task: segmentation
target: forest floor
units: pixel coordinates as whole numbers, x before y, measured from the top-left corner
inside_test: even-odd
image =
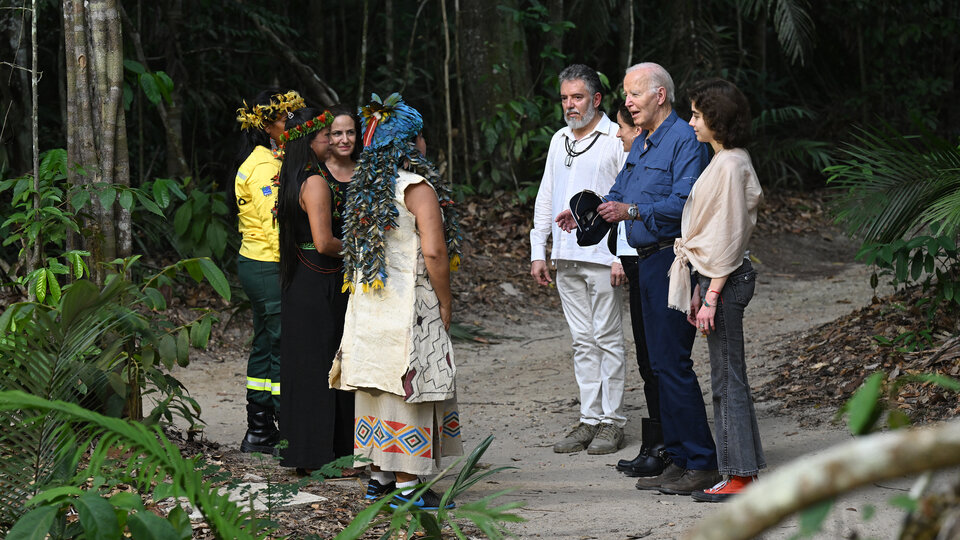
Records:
[[[628,418],[625,447],[612,455],[554,454],[550,446],[578,421],[577,387],[572,373],[570,339],[555,289],[538,287],[529,275],[528,246],[529,212],[518,212],[505,196],[462,206],[465,253],[463,271],[454,276],[454,321],[486,332],[475,341],[457,343],[458,393],[465,446],[468,451],[490,434],[497,437],[482,459],[483,465],[515,467],[479,484],[462,496],[464,503],[509,488],[501,502],[523,501],[524,507],[516,512],[527,521],[508,527],[520,538],[676,538],[701,518],[723,508],[681,497],[639,491],[613,467],[618,459],[635,457],[640,445],[640,421],[646,410],[630,331],[626,332],[628,359],[625,407]],[[847,429],[831,421],[839,407],[871,372],[882,370],[896,374],[934,371],[956,377],[960,374],[960,345],[941,336],[958,333],[954,314],[939,318],[938,347],[913,354],[879,346],[875,334],[892,338],[919,325],[922,317],[910,311],[904,296],[921,294],[911,290],[894,297],[891,287],[870,288],[871,269],[854,261],[857,244],[829,225],[821,195],[775,194],[767,197],[751,247],[759,275],[755,298],[747,309],[745,322],[749,375],[757,403],[761,434],[770,470],[852,438]],[[174,372],[203,408],[204,429],[201,444],[182,443],[188,452],[201,451],[236,477],[270,478],[284,482],[296,481],[291,472],[237,451],[245,429],[243,380],[250,326],[248,313],[239,313],[218,329],[209,350],[196,353],[189,367]],[[303,490],[326,498],[310,504],[285,508],[271,516],[282,535],[333,537],[363,506],[364,479],[337,479],[308,485]],[[913,480],[905,478],[860,490],[837,501],[824,527],[823,538],[891,538],[904,516],[886,501],[908,490]],[[907,385],[893,404],[920,423],[955,417],[960,411],[957,398],[929,385]],[[697,338],[693,355],[708,413],[713,418],[705,341]],[[799,532],[794,518],[767,533],[766,538],[788,538]]]

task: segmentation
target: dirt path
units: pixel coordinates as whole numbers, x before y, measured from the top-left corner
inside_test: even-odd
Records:
[[[494,344],[461,344],[457,346],[458,386],[464,439],[468,449],[491,433],[497,438],[482,461],[492,466],[507,465],[517,467],[470,491],[469,498],[477,498],[506,489],[513,490],[501,500],[526,502],[521,514],[527,521],[511,528],[522,538],[675,538],[698,519],[722,506],[694,502],[688,498],[636,491],[633,481],[613,469],[618,458],[633,457],[640,447],[640,418],[646,414],[630,331],[626,401],[626,447],[614,455],[554,454],[550,446],[578,419],[577,390],[572,371],[569,334],[559,309],[527,308],[519,300],[511,316],[489,316],[476,320],[484,329],[505,337]],[[852,263],[853,244],[824,235],[809,235],[767,238],[755,241],[754,254],[760,259],[757,293],[747,311],[747,348],[752,386],[759,386],[777,366],[767,365],[765,351],[776,349],[782,336],[827,322],[869,302],[874,292],[868,286],[869,269]],[[243,359],[241,355],[220,361],[202,355],[187,369],[176,374],[203,406],[207,438],[236,447],[244,431]],[[849,439],[846,430],[822,421],[835,411],[815,409],[783,411],[776,401],[758,403],[759,421],[768,462],[773,469],[798,457]],[[907,479],[861,491],[836,503],[824,538],[842,538],[856,531],[860,536],[887,538],[898,526],[902,513],[889,510],[886,500],[911,486]],[[693,353],[705,400],[709,404],[709,378],[705,341],[698,339]],[[795,519],[770,533],[767,538],[787,538],[798,531]],[[866,503],[882,509],[866,524],[861,517]]]

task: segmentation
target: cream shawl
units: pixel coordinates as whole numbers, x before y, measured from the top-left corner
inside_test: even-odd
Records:
[[[714,278],[728,276],[742,264],[743,256],[757,220],[757,208],[762,197],[762,191],[749,154],[745,149],[721,149],[713,158],[696,182],[684,206],[681,219],[681,238],[676,239],[674,247],[675,259],[670,267],[668,301],[669,307],[687,313],[690,307],[691,285],[688,263],[703,276]]]

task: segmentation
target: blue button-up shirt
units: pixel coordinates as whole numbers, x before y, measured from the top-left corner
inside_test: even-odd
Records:
[[[632,247],[642,247],[679,237],[681,233],[681,216],[685,202],[694,183],[709,162],[707,145],[697,141],[694,130],[673,111],[652,134],[645,130],[635,140],[625,163],[607,197],[608,200],[638,205],[638,219],[626,221],[628,241]]]

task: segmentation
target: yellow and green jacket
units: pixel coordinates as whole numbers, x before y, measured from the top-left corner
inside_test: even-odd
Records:
[[[249,259],[267,262],[279,262],[279,234],[274,212],[279,186],[279,174],[281,162],[270,149],[258,145],[250,154],[238,169],[235,181],[236,202],[238,208],[239,228],[242,238],[239,254]]]

